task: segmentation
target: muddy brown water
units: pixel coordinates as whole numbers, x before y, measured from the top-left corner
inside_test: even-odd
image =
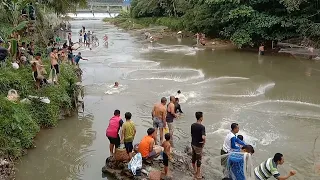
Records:
[[[229,127],[232,122],[239,122],[241,130],[239,134],[244,135],[244,140],[255,146],[254,163],[257,165],[278,151],[285,155],[285,164],[280,167],[280,172],[285,173],[291,169],[298,170],[298,175],[292,178],[297,180],[310,179],[320,179],[315,173],[314,163],[320,163],[320,142],[315,143],[315,139],[320,133],[320,63],[301,59],[297,57],[269,56],[260,57],[255,53],[233,51],[193,49],[189,46],[194,42],[189,40],[165,39],[151,45],[142,38],[137,36],[133,36],[124,31],[113,26],[104,24],[101,20],[82,20],[72,22],[73,40],[78,41],[77,33],[83,24],[89,30],[93,30],[100,40],[100,46],[94,47],[92,51],[83,47],[79,49],[89,60],[80,62],[83,73],[83,83],[86,89],[85,102],[85,112],[71,118],[61,121],[56,128],[42,131],[36,139],[37,148],[28,151],[28,155],[24,156],[18,164],[17,179],[30,180],[42,180],[105,179],[101,173],[101,168],[109,154],[108,147],[109,142],[105,137],[105,130],[115,109],[120,109],[122,114],[128,111],[132,113],[138,131],[135,139],[137,143],[146,133],[146,129],[152,126],[150,114],[153,104],[159,101],[162,96],[175,95],[176,90],[181,90],[186,97],[186,102],[181,104],[185,115],[175,121],[174,141],[177,150],[181,150],[190,143],[190,124],[195,122],[194,111],[203,111],[208,142],[205,147],[206,157],[203,163],[206,167],[208,180],[211,173],[216,173],[215,166],[219,164],[219,155],[224,137],[229,132]],[[103,45],[102,37],[106,32],[109,37],[109,48]],[[112,89],[112,85],[117,80],[120,84],[120,89]]]

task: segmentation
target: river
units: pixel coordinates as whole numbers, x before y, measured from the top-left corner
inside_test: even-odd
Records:
[[[271,55],[260,57],[255,53],[225,50],[199,50],[191,48],[191,40],[183,40],[179,43],[176,39],[167,39],[161,40],[152,46],[140,37],[134,36],[111,25],[104,24],[101,20],[78,20],[72,22],[73,40],[77,41],[77,33],[83,24],[89,30],[93,30],[100,40],[100,45],[91,51],[87,48],[81,48],[82,55],[90,60],[80,62],[83,73],[83,83],[85,87],[85,112],[75,117],[60,121],[58,127],[52,129],[42,130],[36,138],[36,148],[28,151],[28,155],[24,156],[18,164],[17,180],[42,180],[105,179],[100,171],[109,152],[108,146],[109,142],[105,136],[105,130],[115,109],[120,109],[122,115],[126,112],[131,112],[138,130],[135,142],[139,142],[146,133],[147,128],[152,126],[150,114],[153,104],[160,101],[161,96],[175,95],[177,90],[181,90],[188,100],[181,104],[185,115],[175,121],[176,129],[174,135],[175,148],[181,150],[190,143],[190,124],[195,122],[194,111],[203,111],[207,135],[207,143],[205,148],[206,156],[210,157],[203,163],[208,166],[218,163],[211,159],[218,157],[225,135],[229,132],[231,122],[238,122],[240,126],[239,134],[244,135],[244,140],[255,145],[255,153],[253,158],[256,165],[277,152],[283,153],[285,157],[285,164],[280,167],[280,172],[285,173],[291,169],[297,170],[298,174],[291,179],[299,180],[308,179],[320,179],[315,173],[314,162],[320,163],[320,141],[313,152],[315,139],[320,132],[320,63],[301,59],[294,57]],[[106,32],[109,37],[109,48],[103,46],[102,37]],[[111,88],[115,81],[119,81],[120,87],[116,90]],[[208,172],[213,174],[214,170],[209,168]]]

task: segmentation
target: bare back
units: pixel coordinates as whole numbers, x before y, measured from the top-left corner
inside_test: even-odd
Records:
[[[166,114],[166,108],[163,104],[159,103],[161,104],[156,104],[153,109],[153,116],[159,118],[163,120],[165,120]]]
[[[164,152],[168,155],[170,155],[171,149],[171,145],[169,141],[164,141],[162,144],[163,149],[164,147]]]

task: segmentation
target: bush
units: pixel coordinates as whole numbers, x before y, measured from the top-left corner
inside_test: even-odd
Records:
[[[30,65],[14,70],[8,63],[8,67],[0,69],[0,130],[0,154],[9,155],[13,157],[20,157],[23,149],[29,148],[33,146],[33,139],[36,135],[41,127],[51,127],[56,126],[62,109],[67,109],[71,110],[73,108],[72,104],[75,87],[75,82],[78,80],[73,66],[65,64],[60,65],[61,72],[59,76],[59,85],[50,85],[42,87],[40,90],[35,90],[34,82]],[[23,104],[19,102],[15,103],[8,101],[5,96],[10,89],[14,89],[17,90],[21,100],[29,95],[43,97],[47,97],[51,100],[50,104],[46,104],[37,99],[32,99],[30,104]],[[50,72],[49,60],[44,60],[48,72]]]
[[[27,105],[18,103],[14,103],[7,100],[5,96],[0,96],[0,117],[1,121],[0,122],[0,150],[3,154],[7,154],[14,157],[18,157],[21,156],[22,149],[29,148],[33,146],[33,139],[40,130],[39,126],[34,120],[31,112],[28,110]]]

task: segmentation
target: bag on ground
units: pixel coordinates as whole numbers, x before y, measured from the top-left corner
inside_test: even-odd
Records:
[[[130,161],[128,165],[128,169],[130,169],[134,176],[135,174],[136,176],[136,172],[137,170],[142,168],[142,158],[141,153],[137,153]]]

